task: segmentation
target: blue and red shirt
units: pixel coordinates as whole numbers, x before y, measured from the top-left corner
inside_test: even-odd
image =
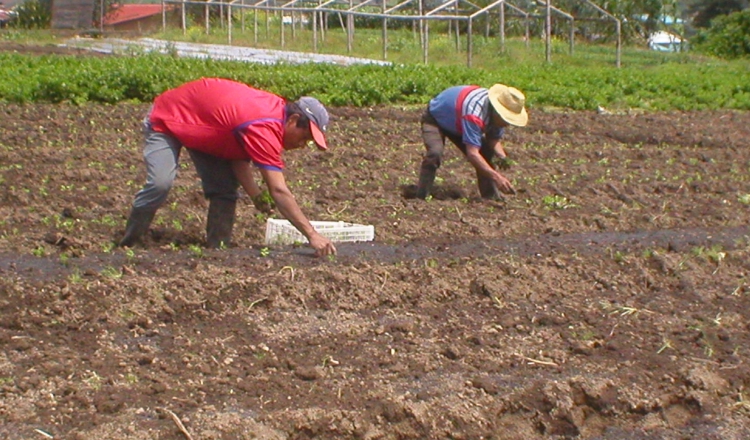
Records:
[[[481,147],[483,136],[492,139],[501,139],[504,133],[504,129],[491,124],[493,110],[488,95],[488,89],[469,85],[451,87],[443,91],[429,102],[429,112],[437,121],[441,129],[455,136],[460,136],[464,144]]]
[[[284,124],[286,119],[285,100],[278,96],[231,80],[216,78],[203,78],[164,92],[156,98],[149,118],[153,130],[174,136],[183,146],[228,160],[250,160],[260,167],[280,171],[285,167],[282,159]]]

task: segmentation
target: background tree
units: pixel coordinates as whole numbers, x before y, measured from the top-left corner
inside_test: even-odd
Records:
[[[27,0],[22,3],[17,5],[14,9],[14,14],[9,23],[9,26],[18,28],[29,29],[42,29],[50,27],[52,12],[52,0]]]
[[[746,9],[740,12],[735,12],[728,15],[720,15],[713,19],[709,27],[701,32],[693,41],[694,46],[699,50],[706,53],[724,58],[736,58],[750,56],[750,23],[750,10]]]
[[[748,7],[748,0],[690,0],[687,7],[688,14],[690,15],[692,25],[698,28],[708,28],[715,17],[729,14],[740,11]]]

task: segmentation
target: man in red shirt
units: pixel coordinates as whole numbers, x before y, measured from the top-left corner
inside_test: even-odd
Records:
[[[146,183],[135,198],[120,246],[132,246],[145,234],[157,210],[165,201],[177,173],[179,156],[182,146],[186,148],[202,181],[203,193],[209,200],[207,223],[207,244],[210,248],[229,245],[234,223],[238,189],[241,185],[258,209],[268,212],[271,208],[262,198],[262,192],[252,176],[251,162],[258,168],[278,211],[306,237],[318,256],[336,254],[336,249],[330,240],[317,233],[301,210],[285,181],[283,171],[282,151],[302,148],[312,141],[322,150],[327,149],[325,134],[329,120],[328,112],[317,99],[308,96],[291,103],[273,94],[227,79],[203,78],[167,91],[157,97],[143,124],[145,138],[144,157],[148,174]]]

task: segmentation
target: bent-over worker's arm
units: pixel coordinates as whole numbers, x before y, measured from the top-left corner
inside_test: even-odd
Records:
[[[254,178],[250,161],[237,160],[230,163],[235,176],[244,190],[250,197],[256,209],[264,213],[269,214],[273,212],[273,206],[267,198],[263,197],[263,193]]]
[[[261,195],[261,190],[255,181],[253,176],[250,161],[238,160],[231,161],[231,166],[235,176],[246,193],[252,198],[257,197]]]
[[[507,155],[505,151],[501,140],[499,139],[490,139],[488,141],[493,149],[496,156],[500,159],[506,159]]]
[[[466,150],[466,155],[467,159],[478,172],[492,179],[500,191],[507,194],[514,194],[515,191],[511,183],[508,179],[498,172],[481,156],[479,146],[467,145]]]
[[[317,256],[336,254],[336,249],[329,239],[319,234],[313,227],[301,210],[285,181],[284,174],[280,171],[270,170],[262,168],[260,170],[271,196],[274,200],[277,210],[308,239],[310,246],[314,248]]]

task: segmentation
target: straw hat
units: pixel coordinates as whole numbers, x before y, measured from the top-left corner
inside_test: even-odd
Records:
[[[502,118],[509,124],[522,127],[527,125],[528,120],[528,115],[524,107],[525,103],[525,97],[523,93],[515,88],[500,84],[496,84],[489,89],[489,98],[492,105]]]

